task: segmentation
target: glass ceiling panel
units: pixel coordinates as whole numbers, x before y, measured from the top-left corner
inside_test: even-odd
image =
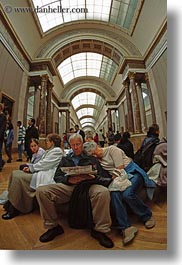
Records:
[[[82,128],[86,126],[94,127],[94,124],[92,123],[85,123],[80,125],[82,125]]]
[[[78,111],[76,113],[79,119],[83,116],[84,116],[88,115],[93,116],[93,113],[94,109],[92,108],[83,108]]]
[[[85,119],[81,119],[80,122],[82,124],[87,123],[85,122],[91,123],[95,123],[95,120],[92,118],[83,118]]]
[[[139,0],[32,0],[34,6],[36,10],[37,15],[43,31],[44,32],[54,27],[68,22],[80,20],[99,20],[118,25],[128,30],[132,22],[132,19],[135,13],[137,6]]]
[[[83,52],[85,53],[80,53],[73,55],[70,57],[66,59],[58,66],[58,70],[60,74],[64,84],[65,84],[73,79],[77,77],[86,76],[93,76],[102,78],[109,82],[112,82],[112,79],[117,69],[117,64],[109,58],[103,55],[95,53],[87,52]]]
[[[90,104],[95,106],[99,108],[98,109],[102,109],[103,105],[104,105],[105,101],[101,96],[93,92],[83,92],[73,98],[71,102],[72,102],[73,107],[75,110],[83,105],[85,105]],[[77,115],[80,120],[80,124],[85,126],[85,123],[88,123],[90,127],[91,124],[93,127],[96,121],[96,117],[97,117],[99,113],[97,109],[94,108],[81,108],[80,110],[76,112]],[[81,118],[86,115],[90,115],[94,117],[92,118],[87,118],[81,119]]]

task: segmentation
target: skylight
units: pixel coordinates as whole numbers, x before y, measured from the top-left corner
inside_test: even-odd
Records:
[[[85,126],[89,126],[94,128],[95,123],[99,113],[98,110],[102,109],[103,105],[104,105],[105,101],[102,97],[97,94],[93,92],[83,92],[79,94],[72,99],[72,103],[73,107],[76,112],[77,116],[80,121],[80,124],[85,127]],[[86,105],[93,105],[97,107],[95,108],[88,107],[88,108],[81,106],[85,106]],[[93,116],[91,117],[85,117],[83,116]],[[79,108],[79,110],[77,112],[76,110]],[[82,108],[80,108],[79,107],[83,107]]]
[[[103,55],[95,53],[89,52],[83,52],[85,53],[80,53],[73,55],[70,57],[66,59],[58,66],[58,70],[60,74],[64,84],[65,84],[73,79],[77,77],[86,76],[93,76],[102,78],[109,82],[112,82],[113,77],[116,72],[117,66],[117,64],[109,58]]]
[[[118,25],[124,28],[128,30],[131,24],[137,8],[138,3],[139,1],[141,5],[141,0],[79,0],[32,0],[37,15],[43,31],[44,32],[54,27],[68,22],[80,20],[99,20]]]

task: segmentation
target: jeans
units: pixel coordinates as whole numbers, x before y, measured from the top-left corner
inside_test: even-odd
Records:
[[[111,207],[116,219],[118,228],[121,229],[125,229],[130,226],[130,222],[124,205],[123,202],[125,202],[138,217],[145,223],[152,216],[152,212],[150,210],[147,205],[145,205],[143,201],[138,197],[137,192],[140,187],[143,186],[143,177],[138,174],[135,174],[130,180],[132,183],[132,185],[128,187],[125,191],[115,191],[111,192]]]
[[[18,155],[19,159],[22,159],[22,153],[24,153],[25,147],[23,143],[22,144],[18,144]]]

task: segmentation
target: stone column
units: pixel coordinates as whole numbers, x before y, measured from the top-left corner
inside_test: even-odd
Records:
[[[138,98],[135,84],[135,75],[137,74],[130,72],[128,76],[129,76],[130,82],[130,88],[132,89],[133,95],[133,107],[135,123],[135,131],[136,133],[140,133],[142,132],[141,123],[140,111]]]
[[[66,132],[69,132],[70,126],[70,111],[68,110],[66,110]]]
[[[49,82],[48,84],[47,91],[47,104],[46,119],[46,134],[52,133],[53,132],[52,123],[52,105],[51,107],[52,102],[51,104],[52,98],[52,94],[53,84]]]
[[[112,122],[111,109],[108,109],[107,112],[108,125],[108,129],[111,128],[112,130]]]
[[[148,74],[146,72],[145,77],[146,83],[148,91],[148,94],[150,102],[152,117],[152,123],[156,123],[156,116],[155,111],[153,98],[150,85],[149,80]]]
[[[124,85],[126,98],[127,107],[128,115],[127,113],[128,119],[128,121],[124,124],[128,124],[127,125],[128,128],[127,128],[129,132],[133,133],[134,131],[134,127],[133,114],[132,110],[131,97],[129,90],[129,84],[126,80],[123,84]]]
[[[46,134],[46,112],[45,114],[46,110],[46,97],[47,87],[48,77],[47,75],[43,75],[41,78],[41,87],[40,100],[39,117],[39,125],[38,123],[39,129],[39,134],[42,136],[46,136],[47,132]]]
[[[23,120],[22,122],[25,127],[27,126],[27,112],[28,108],[27,110],[28,103],[29,93],[29,88],[31,83],[31,79],[29,76],[27,79],[27,84],[25,96],[24,103],[24,107],[25,105],[24,109]]]
[[[145,108],[144,101],[142,93],[142,89],[141,84],[140,82],[137,82],[136,86],[138,98],[140,110],[141,118],[142,127],[142,131],[146,132],[147,130],[147,124],[146,113]]]
[[[34,99],[34,106],[33,115],[36,121],[36,125],[38,125],[39,113],[40,97],[40,92],[39,85],[37,85],[35,86]]]

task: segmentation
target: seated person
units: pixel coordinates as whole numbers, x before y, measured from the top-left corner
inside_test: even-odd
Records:
[[[123,150],[127,156],[133,159],[134,159],[134,149],[133,145],[129,139],[130,137],[130,133],[128,132],[124,132],[118,144],[117,143],[117,147]]]
[[[20,165],[19,169],[22,170],[23,170],[23,168],[28,166],[31,162],[31,164],[36,164],[42,157],[42,156],[45,152],[45,150],[39,146],[39,140],[34,138],[33,137],[30,141],[30,149],[32,153],[32,157],[30,163],[28,163]]]
[[[152,124],[149,128],[147,135],[144,139],[140,147],[137,151],[134,156],[134,162],[137,164],[146,172],[152,167],[153,163],[153,153],[155,148],[160,141],[159,136],[159,128],[158,124]]]
[[[57,236],[63,234],[64,230],[60,224],[59,216],[56,209],[56,205],[64,204],[70,202],[73,193],[78,186],[83,185],[92,180],[92,185],[89,186],[88,195],[90,200],[92,216],[93,216],[93,226],[91,229],[91,236],[98,240],[101,245],[107,248],[112,248],[114,245],[111,239],[106,235],[110,230],[111,223],[110,210],[110,195],[108,189],[102,185],[108,185],[110,182],[110,177],[103,177],[104,172],[102,170],[101,165],[99,168],[98,159],[89,157],[83,152],[83,137],[79,134],[74,134],[69,137],[69,142],[71,149],[69,153],[61,160],[54,177],[56,184],[51,184],[43,186],[39,186],[36,191],[36,197],[40,207],[40,211],[44,226],[48,230],[42,235],[40,237],[40,242],[47,242],[53,240]],[[62,171],[62,167],[68,167],[83,166],[85,165],[93,165],[98,171],[96,175],[77,175],[71,176]],[[82,208],[76,210],[82,213]]]
[[[39,141],[37,139],[33,138],[30,141],[30,148],[32,152],[33,155],[32,156],[31,162],[32,164],[36,164],[41,158],[44,153],[45,153],[45,150],[43,148],[39,147]],[[0,204],[5,204],[8,200],[8,190],[5,190],[0,196]],[[27,166],[31,163],[27,164],[29,163],[20,165],[19,169],[22,170],[26,167],[29,167]]]
[[[123,191],[111,191],[111,207],[114,213],[117,222],[118,228],[122,230],[124,236],[123,243],[126,244],[130,242],[134,237],[137,231],[137,227],[132,227],[129,220],[127,216],[126,210],[124,206],[122,201],[126,202],[126,203],[131,209],[141,220],[145,225],[146,228],[151,228],[155,226],[155,221],[152,215],[151,211],[137,195],[137,192],[140,187],[144,185],[148,188],[155,188],[155,183],[149,179],[146,173],[137,165],[133,162],[131,158],[127,157],[124,151],[113,145],[103,148],[99,147],[96,143],[92,142],[84,143],[84,149],[88,155],[93,155],[98,158],[100,163],[103,168],[109,171],[113,178],[115,178],[115,172],[119,170],[123,169],[129,174],[132,185]]]
[[[167,187],[167,141],[164,137],[160,142],[155,148],[153,154],[153,166],[151,167],[147,173],[150,179],[151,178],[157,185],[158,186],[163,187]]]
[[[1,216],[5,220],[12,219],[20,213],[30,213],[33,209],[33,201],[35,197],[35,191],[38,185],[44,178],[49,181],[53,182],[53,177],[57,167],[63,155],[62,149],[60,147],[61,141],[61,137],[57,134],[47,134],[46,141],[47,149],[43,156],[36,164],[30,164],[22,170],[16,170],[12,171],[9,182],[8,187],[8,200],[4,207],[7,212]]]

